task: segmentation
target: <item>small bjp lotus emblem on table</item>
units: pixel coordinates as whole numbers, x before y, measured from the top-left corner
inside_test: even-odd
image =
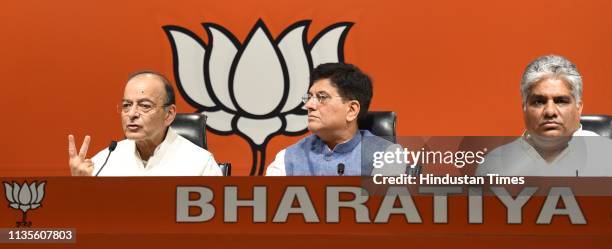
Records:
[[[29,184],[25,182],[20,186],[18,183],[14,182],[12,184],[5,182],[4,183],[6,198],[11,208],[21,210],[22,212],[22,220],[16,222],[17,227],[31,227],[32,223],[31,221],[27,221],[27,212],[41,207],[41,203],[43,199],[44,195],[44,189],[46,182],[37,183],[35,180],[33,183]]]

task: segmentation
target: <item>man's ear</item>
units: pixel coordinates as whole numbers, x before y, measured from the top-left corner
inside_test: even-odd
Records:
[[[176,116],[176,104],[175,106],[174,104],[167,107],[166,106],[167,110],[164,122],[165,126],[170,126],[174,120]]]
[[[360,111],[360,105],[358,101],[356,100],[351,100],[348,105],[347,117],[346,118],[347,122],[352,122],[357,119]]]

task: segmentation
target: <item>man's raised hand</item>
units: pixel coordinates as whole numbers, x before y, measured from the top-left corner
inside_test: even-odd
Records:
[[[94,167],[93,163],[90,159],[86,159],[86,156],[91,139],[90,136],[86,136],[80,149],[78,153],[75,145],[75,139],[71,133],[68,137],[68,144],[69,164],[72,176],[91,176],[93,172]]]

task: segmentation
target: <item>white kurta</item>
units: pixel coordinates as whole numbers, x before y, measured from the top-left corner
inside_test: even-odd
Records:
[[[135,141],[127,139],[118,142],[117,146],[110,156],[106,164],[98,176],[221,176],[222,172],[214,159],[212,154],[179,135],[173,130],[169,128],[164,140],[156,149],[145,165],[136,149]],[[99,171],[104,162],[108,154],[108,148],[106,148],[93,157],[94,169],[93,176]]]
[[[612,140],[604,137],[600,137],[594,132],[579,129],[573,135],[566,148],[550,163],[543,159],[533,146],[526,140],[526,136],[521,137],[508,144],[499,147],[489,153],[482,164],[477,167],[476,175],[498,174],[504,176],[612,176]]]

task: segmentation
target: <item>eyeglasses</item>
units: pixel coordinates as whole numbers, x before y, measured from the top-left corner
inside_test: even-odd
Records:
[[[136,112],[143,114],[149,113],[151,111],[158,107],[167,107],[171,105],[172,104],[166,104],[158,106],[154,103],[146,101],[144,101],[136,103]],[[117,112],[125,114],[131,111],[134,104],[133,102],[125,101],[118,105],[117,106]]]
[[[310,94],[306,94],[302,97],[302,101],[305,105],[310,99],[313,99],[314,100],[316,104],[324,104],[332,98],[335,97],[342,97],[340,96],[331,96],[323,94],[318,93],[314,95]]]

